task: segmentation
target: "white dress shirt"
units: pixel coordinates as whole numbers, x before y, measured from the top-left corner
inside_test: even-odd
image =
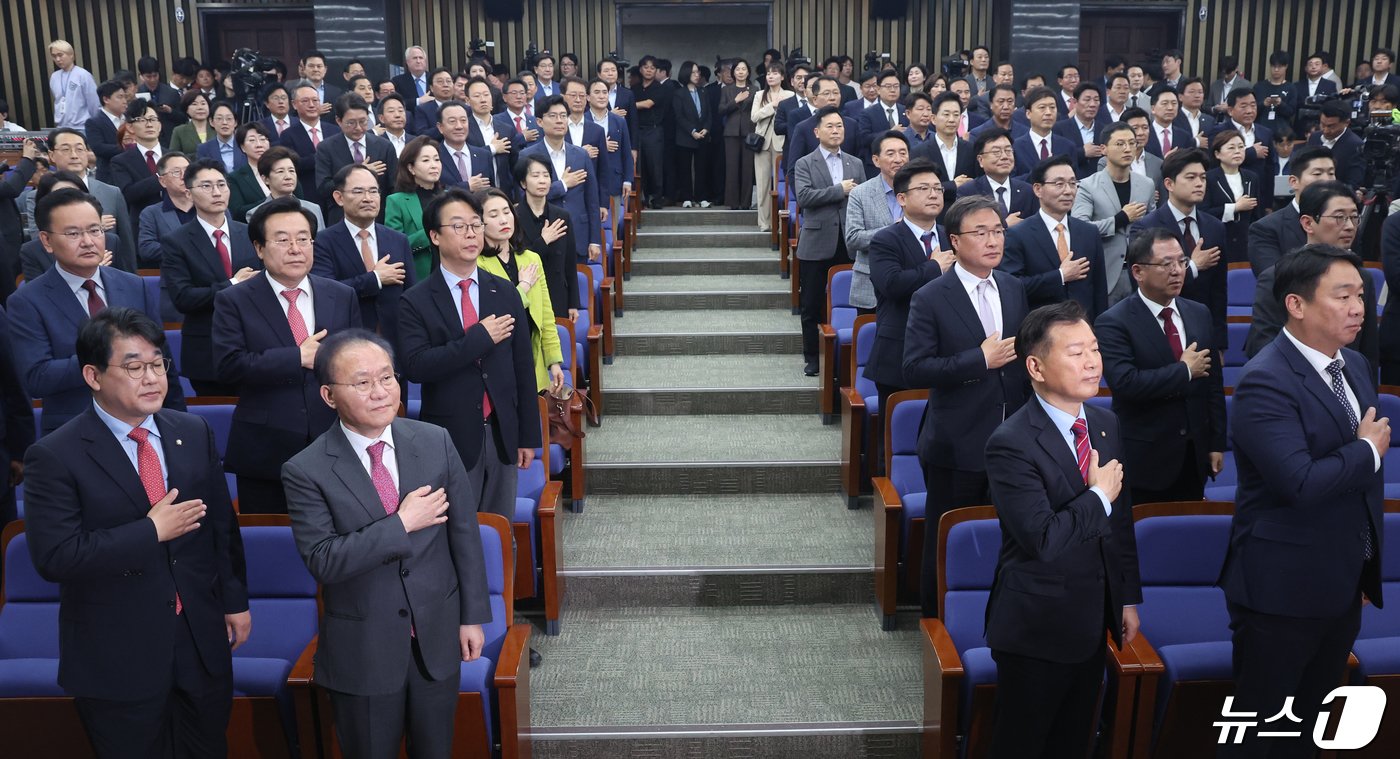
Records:
[[[1161,313],[1164,308],[1172,308],[1172,321],[1177,330],[1178,338],[1183,348],[1190,344],[1180,312],[1176,307],[1175,298],[1164,306],[1150,299],[1139,289],[1137,293],[1152,315],[1156,324],[1162,329],[1164,337],[1166,333],[1165,324],[1161,317]],[[1183,363],[1188,375],[1188,381],[1191,377],[1191,369]]]
[[[570,116],[567,121],[569,137],[569,142],[575,145],[583,146],[583,137],[585,122],[582,116],[576,123],[571,115]]]
[[[1256,142],[1255,135],[1255,130],[1253,125],[1247,128],[1236,121],[1232,119],[1231,122],[1234,127],[1240,134],[1244,141],[1245,148],[1247,149],[1253,146]]]
[[[557,150],[546,141],[545,147],[554,170],[555,174],[556,180],[562,182],[566,173],[568,172],[566,156],[567,152],[565,144],[561,144]]]
[[[833,186],[842,184],[844,177],[844,172],[842,155],[839,151],[835,152],[828,151],[825,147],[819,147],[827,167],[831,176]]]
[[[936,135],[934,139],[942,157],[944,163],[945,171],[949,176],[950,182],[956,170],[958,149],[958,141],[955,136],[951,148],[947,147],[941,137]]]
[[[1344,369],[1346,361],[1339,350],[1334,356],[1327,356],[1300,341],[1285,327],[1281,331],[1300,353],[1317,374],[1330,395],[1334,395],[1332,391],[1332,379],[1326,367],[1334,361],[1341,361]],[[1348,404],[1359,421],[1363,415],[1358,399],[1344,373],[1342,385]],[[1373,471],[1379,471],[1382,461],[1380,453],[1374,444],[1368,438],[1361,438],[1370,446],[1373,454],[1374,467]]]
[[[381,457],[381,461],[391,478],[397,491],[399,483],[399,478],[392,432],[392,424],[385,427],[381,434],[374,438],[369,438],[353,431],[341,421],[340,426],[356,456],[367,473],[373,478],[372,465],[368,449],[374,444],[381,441],[385,443]]]
[[[1183,220],[1189,217],[1192,221],[1191,230],[1192,237],[1199,243],[1202,238],[1201,228],[1194,207],[1190,214],[1182,213],[1172,202],[1165,202],[1175,221],[1178,234],[1184,234],[1186,230]],[[1191,258],[1193,251],[1184,251],[1188,261],[1189,275],[1194,278],[1198,275],[1196,264]]]
[[[482,136],[483,145],[495,153],[492,144],[496,137],[493,120],[489,115],[484,119],[482,119],[473,114],[472,117],[476,122],[479,130]]]
[[[88,291],[82,287],[87,280],[69,272],[60,265],[54,265],[58,273],[75,296],[81,308],[83,314],[88,314]],[[100,266],[91,279],[96,283],[96,291],[105,304],[109,302],[101,274],[101,266]]]
[[[223,217],[223,223],[218,227],[214,227],[197,214],[196,219],[203,230],[211,245],[217,253],[218,243],[215,239],[214,234],[217,231],[223,232],[223,242],[229,254],[231,267],[232,269],[233,244],[229,230],[230,226],[227,220],[227,214]],[[237,272],[236,267],[233,271]]]
[[[602,128],[606,138],[610,137],[609,126],[609,112],[605,111],[601,116],[597,115],[591,108],[588,112],[591,121]]]
[[[382,136],[389,140],[395,151],[396,156],[400,155],[407,143],[410,136],[406,130],[400,135],[396,136],[391,132],[386,129]]]
[[[358,253],[360,249],[360,240],[359,235],[361,231],[367,231],[369,234],[368,243],[373,260],[377,262],[380,258],[379,250],[377,246],[377,234],[375,226],[372,222],[369,227],[363,228],[356,226],[347,218],[342,222],[347,229]],[[383,284],[376,275],[375,281],[379,289],[382,289]]]
[[[1053,406],[1036,392],[1034,396],[1048,415],[1052,424],[1061,435],[1069,447],[1071,460],[1077,463],[1077,451],[1072,430],[1074,423],[1079,419],[1083,419],[1087,422],[1082,403],[1076,415],[1071,415]],[[1106,515],[1111,516],[1112,512],[1112,505],[1105,492],[1097,486],[1092,486],[1090,491],[1095,493],[1100,498]],[[1092,435],[1092,427],[1087,431]],[[1092,436],[1090,442],[1092,450]]]
[[[996,331],[1000,333],[1004,331],[1002,306],[996,281],[994,276],[989,274],[985,280],[962,268],[956,261],[953,266],[953,270],[959,281],[967,293],[975,313],[977,309],[977,287],[983,282],[989,283],[985,293],[990,306]]]
[[[306,326],[308,336],[317,333],[314,306],[314,294],[311,287],[309,276],[303,278],[295,287],[289,288],[276,281],[268,271],[264,271],[264,276],[271,287],[278,303],[285,316],[289,315],[290,301],[281,294],[287,290],[299,290],[303,294],[297,298],[296,306]]]

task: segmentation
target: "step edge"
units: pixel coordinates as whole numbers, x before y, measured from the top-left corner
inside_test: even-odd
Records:
[[[606,386],[603,391],[605,398],[610,395],[654,393],[666,392],[671,393],[715,394],[741,392],[777,392],[782,393],[805,392],[820,392],[820,387],[814,386],[776,386],[754,387],[668,387],[661,388],[645,387],[624,387]]]
[[[844,463],[840,458],[825,460],[805,460],[727,461],[659,462],[647,461],[607,462],[587,461],[587,470],[592,471],[645,468],[650,469],[710,469],[714,468],[733,469],[753,469],[777,467],[798,467],[807,468],[830,467],[839,467]]]
[[[530,739],[543,741],[726,737],[786,737],[840,735],[916,734],[922,731],[921,722],[911,720],[892,720],[885,721],[800,722],[796,723],[728,723],[680,725],[592,726],[532,726],[529,731]]]
[[[822,574],[866,574],[874,572],[873,563],[866,564],[808,565],[721,565],[597,567],[576,567],[562,568],[558,571],[561,576],[578,577],[707,576]]]

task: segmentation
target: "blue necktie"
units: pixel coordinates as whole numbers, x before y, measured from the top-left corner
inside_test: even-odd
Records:
[[[701,107],[699,94],[698,90],[691,90],[691,96],[696,109],[697,115],[703,115],[701,111]]]

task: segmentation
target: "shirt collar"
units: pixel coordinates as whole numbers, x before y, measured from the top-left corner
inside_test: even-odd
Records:
[[[118,439],[125,440],[130,432],[137,427],[145,429],[159,441],[161,436],[153,415],[146,417],[141,424],[133,426],[117,418],[108,412],[94,398],[93,407],[99,418]]]
[[[1059,409],[1048,402],[1037,392],[1034,396],[1048,415],[1053,426],[1063,435],[1067,437],[1071,434],[1071,428],[1078,419],[1085,419],[1083,403],[1081,403],[1077,415],[1071,415]]]
[[[227,236],[229,227],[226,213],[224,223],[222,227],[217,228],[211,225],[196,213],[196,219],[204,231],[206,236],[212,238],[214,231],[224,231]]]
[[[994,199],[995,197],[997,189],[1006,188],[1009,194],[1011,190],[1010,177],[1009,177],[1003,182],[998,182],[989,175],[984,175],[986,178],[991,189],[991,194]]]
[[[54,267],[72,292],[76,295],[82,288],[82,286],[87,280],[69,272],[62,267],[56,265]],[[92,278],[99,290],[105,291],[104,283],[101,277],[101,267],[98,267]]]
[[[1252,135],[1254,132],[1254,125],[1246,127],[1233,119],[1230,120],[1235,129],[1239,131],[1243,134],[1248,134]]]
[[[1039,215],[1049,231],[1053,234],[1055,229],[1056,225],[1064,224],[1067,232],[1069,228],[1068,221],[1068,215],[1064,218],[1058,220],[1049,215],[1042,206],[1039,211]]]
[[[314,123],[308,123],[298,117],[299,122],[309,134],[312,129],[320,129],[322,125],[319,121]]]
[[[1335,355],[1330,357],[1299,341],[1285,326],[1281,331],[1298,350],[1307,362],[1320,374],[1327,371],[1328,365],[1335,361],[1342,361],[1342,366],[1345,367],[1345,360],[1340,350]]]
[[[358,241],[358,236],[361,230],[370,232],[370,239],[372,242],[376,240],[377,236],[374,224],[372,222],[369,227],[362,228],[355,225],[347,218],[343,222],[350,234],[352,238]]]
[[[978,277],[974,274],[962,267],[959,263],[955,262],[953,266],[953,270],[965,290],[971,295],[977,286],[983,282],[989,282],[992,290],[998,290],[995,277],[990,274],[984,279]]]
[[[305,296],[311,296],[312,292],[309,276],[304,276],[302,280],[293,287],[289,288],[278,282],[273,278],[270,272],[264,270],[264,275],[274,291],[280,299],[282,291],[291,290],[300,290]],[[302,307],[301,303],[298,308]]]
[[[923,229],[914,223],[906,216],[901,216],[900,220],[914,235],[916,239],[921,239],[923,235],[931,232],[935,233],[935,241],[941,244],[941,240],[938,240],[936,232],[937,228],[936,223],[931,229]]]
[[[1149,298],[1139,289],[1137,292],[1140,298],[1152,314],[1155,319],[1161,320],[1161,313],[1164,308],[1172,308],[1174,313],[1179,313],[1176,308],[1174,298],[1165,305],[1157,303]]]
[[[1180,224],[1184,218],[1187,218],[1188,214],[1183,213],[1177,209],[1175,205],[1168,201],[1165,203],[1177,224]],[[1188,215],[1195,221],[1195,209]]]
[[[819,149],[823,155],[825,160],[829,160],[833,158],[840,160],[841,154],[840,150],[834,151],[829,151],[823,146],[819,146]]]
[[[353,431],[341,421],[340,427],[352,449],[358,453],[363,452],[367,455],[367,449],[375,443],[381,441],[385,442],[388,448],[395,449],[392,431],[392,423],[386,426],[379,436],[370,438]]]
[[[439,269],[450,291],[457,290],[460,283],[464,278],[458,276],[446,267],[440,267]],[[480,267],[476,265],[470,275],[465,279],[474,283],[480,286],[478,275]]]

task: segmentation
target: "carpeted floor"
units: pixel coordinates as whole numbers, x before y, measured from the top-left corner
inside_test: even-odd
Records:
[[[837,425],[823,425],[815,413],[799,415],[697,416],[610,416],[601,428],[589,431],[586,452],[589,463],[757,461],[801,462],[806,461],[837,461],[840,456],[840,431]]]

